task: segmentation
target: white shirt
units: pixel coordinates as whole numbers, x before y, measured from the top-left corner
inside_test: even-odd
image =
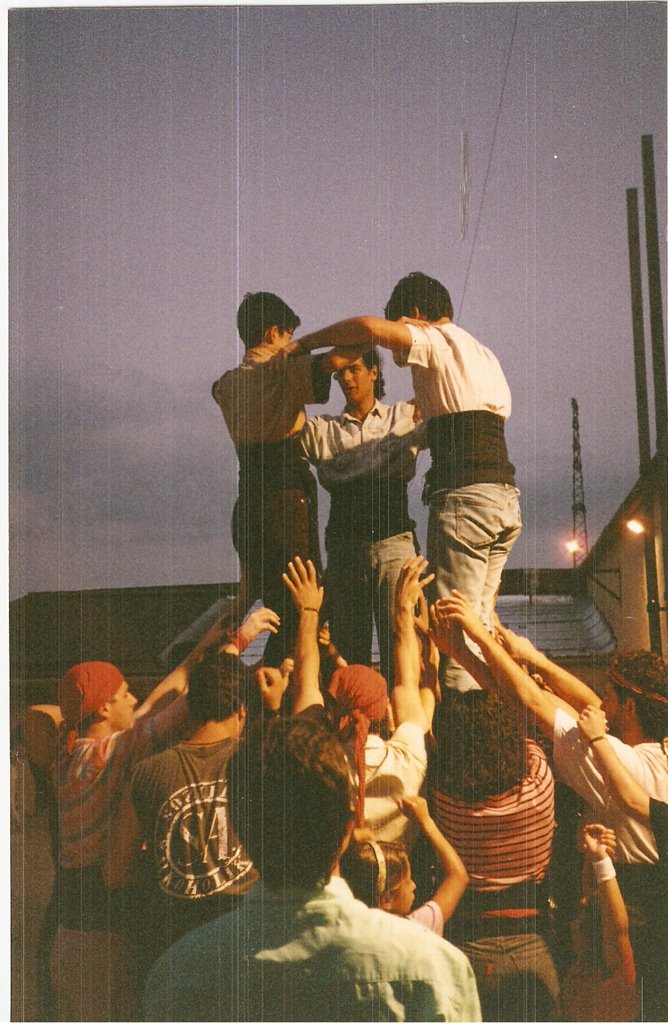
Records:
[[[507,419],[511,412],[511,396],[509,387],[498,360],[491,351],[479,343],[475,338],[453,323],[420,326],[406,325],[412,336],[412,344],[407,360],[412,372],[413,385],[419,409],[425,421],[446,414],[475,410],[487,410]]]
[[[580,733],[575,719],[561,708],[556,711],[554,727],[554,762],[558,775],[585,800],[592,810],[591,821],[598,821],[615,830],[617,838],[616,860],[621,863],[656,863],[658,859],[657,846],[651,829],[628,813],[612,792],[595,763],[593,754],[587,742]],[[618,758],[648,794],[655,799],[668,802],[668,760],[659,742],[649,742],[631,746],[608,734],[607,738]]]
[[[407,481],[414,477],[416,460],[423,433],[423,426],[414,423],[415,404],[403,401],[391,406],[376,401],[364,419],[360,421],[345,411],[338,416],[322,415],[307,419],[301,437],[302,448],[309,461],[318,467],[318,478],[324,488],[329,489],[365,476],[378,475],[401,478]]]
[[[386,741],[376,734],[369,734],[365,747],[366,779],[365,812],[366,826],[373,831],[376,838],[389,842],[401,842],[408,829],[408,820],[398,806],[398,799],[405,795],[414,796],[419,794],[425,778],[427,766],[427,757],[424,732],[417,724],[405,722],[398,726],[390,739]]]

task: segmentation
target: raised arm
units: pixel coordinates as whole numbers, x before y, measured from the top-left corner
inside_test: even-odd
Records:
[[[256,610],[248,613],[242,624],[237,630],[220,648],[221,652],[239,656],[262,632],[277,633],[280,626],[280,618],[275,611],[263,606]],[[211,646],[215,643],[215,638],[211,637]]]
[[[415,626],[415,609],[420,593],[434,578],[434,574],[419,578],[429,564],[419,556],[409,560],[402,566],[395,593],[395,683],[392,693],[391,703],[396,726],[408,721],[418,725],[427,733],[431,727],[431,721],[425,713],[420,695],[420,649]]]
[[[605,715],[600,707],[587,706],[581,713],[578,719],[578,727],[583,736],[588,740],[590,748],[594,751],[594,759],[609,787],[628,812],[647,823],[650,815],[650,802],[648,794],[620,761],[606,736],[607,724]]]
[[[600,706],[601,700],[596,693],[581,680],[550,660],[547,656],[537,650],[527,638],[520,636],[501,626],[497,626],[497,634],[502,644],[516,661],[526,663],[534,667],[549,687],[578,714],[587,705]]]
[[[401,322],[372,317],[356,317],[335,323],[318,331],[302,336],[295,344],[303,351],[309,352],[316,349],[328,347],[339,348],[356,348],[364,350],[376,345],[396,351],[408,351],[412,344],[412,337],[408,328]]]
[[[443,916],[444,923],[448,921],[454,912],[469,882],[469,876],[465,866],[456,851],[443,835],[431,817],[426,800],[419,796],[403,796],[400,801],[401,809],[406,816],[416,822],[436,853],[443,873],[443,878],[432,899],[439,907]]]
[[[453,590],[453,595],[446,599],[438,601],[434,607],[435,641],[440,650],[457,660],[483,688],[495,689],[518,701],[531,711],[542,730],[549,737],[553,735],[556,706],[548,693],[541,689],[489,632],[464,596]],[[481,661],[466,645],[462,630],[478,644],[485,660]]]
[[[299,622],[295,644],[293,681],[294,687],[293,715],[297,715],[306,708],[316,705],[324,706],[324,700],[319,684],[320,656],[318,642],[319,615],[323,599],[323,588],[318,584],[317,573],[314,564],[309,560],[304,564],[298,555],[293,561],[289,563],[287,573],[282,574],[283,581],[290,591],[296,608],[299,613]]]
[[[603,945],[603,956],[607,973],[620,970],[625,981],[631,986],[635,985],[636,975],[633,952],[629,938],[629,922],[627,910],[620,890],[611,856],[616,846],[616,838],[614,832],[600,824],[589,824],[584,827],[583,836],[585,856],[590,865],[599,898],[599,911],[601,920]]]

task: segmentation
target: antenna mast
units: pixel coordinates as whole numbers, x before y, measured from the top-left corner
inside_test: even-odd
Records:
[[[587,555],[589,551],[584,493],[581,453],[578,403],[576,399],[572,397],[571,401],[572,411],[573,454],[572,475],[572,521],[573,527],[572,540],[569,546],[573,559],[573,568],[577,567]]]

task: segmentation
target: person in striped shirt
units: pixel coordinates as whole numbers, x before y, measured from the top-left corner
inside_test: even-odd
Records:
[[[109,662],[91,661],[75,665],[66,672],[59,684],[59,703],[63,718],[62,734],[54,772],[58,817],[58,858],[55,895],[58,907],[58,927],[51,951],[51,974],[59,1020],[138,1020],[139,995],[129,937],[124,927],[126,909],[124,892],[109,892],[104,884],[102,867],[124,787],[134,766],[143,759],[175,742],[187,722],[186,690],[190,670],[210,648],[222,646],[226,638],[222,618],[217,620],[189,655],[151,692],[140,708],[121,672]],[[249,616],[223,649],[238,653],[263,629],[275,630],[278,617],[266,608]]]
[[[519,708],[501,700],[492,692],[473,690],[461,692],[445,689],[437,714],[435,729],[436,751],[432,761],[431,809],[440,831],[455,847],[469,873],[470,885],[444,934],[468,955],[475,972],[485,1020],[523,1020],[525,1006],[536,1006],[536,1019],[548,1021],[559,1018],[559,985],[554,963],[543,934],[545,896],[542,886],[549,866],[554,826],[554,781],[544,753],[534,740],[525,736],[525,719]]]

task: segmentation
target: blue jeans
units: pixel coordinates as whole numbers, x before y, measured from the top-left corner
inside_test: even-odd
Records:
[[[372,635],[374,618],[379,641],[380,669],[391,687],[393,680],[394,601],[396,585],[402,565],[416,554],[412,532],[408,531],[377,541],[368,541],[354,536],[326,538],[327,562],[325,577],[325,600],[332,641],[349,664],[371,664]]]
[[[530,933],[525,935],[485,937],[462,943],[461,948],[468,958],[475,974],[484,1021],[554,1021],[560,1019],[560,987],[554,963],[545,939],[540,935]]]
[[[507,484],[483,483],[436,493],[431,500],[428,527],[427,556],[431,571],[436,573],[435,586],[438,598],[447,597],[454,588],[465,595],[491,632],[495,596],[507,558],[521,531],[521,516],[519,504],[519,490]],[[444,659],[446,666],[441,680],[448,686],[461,691],[479,688],[472,677],[452,659]]]

